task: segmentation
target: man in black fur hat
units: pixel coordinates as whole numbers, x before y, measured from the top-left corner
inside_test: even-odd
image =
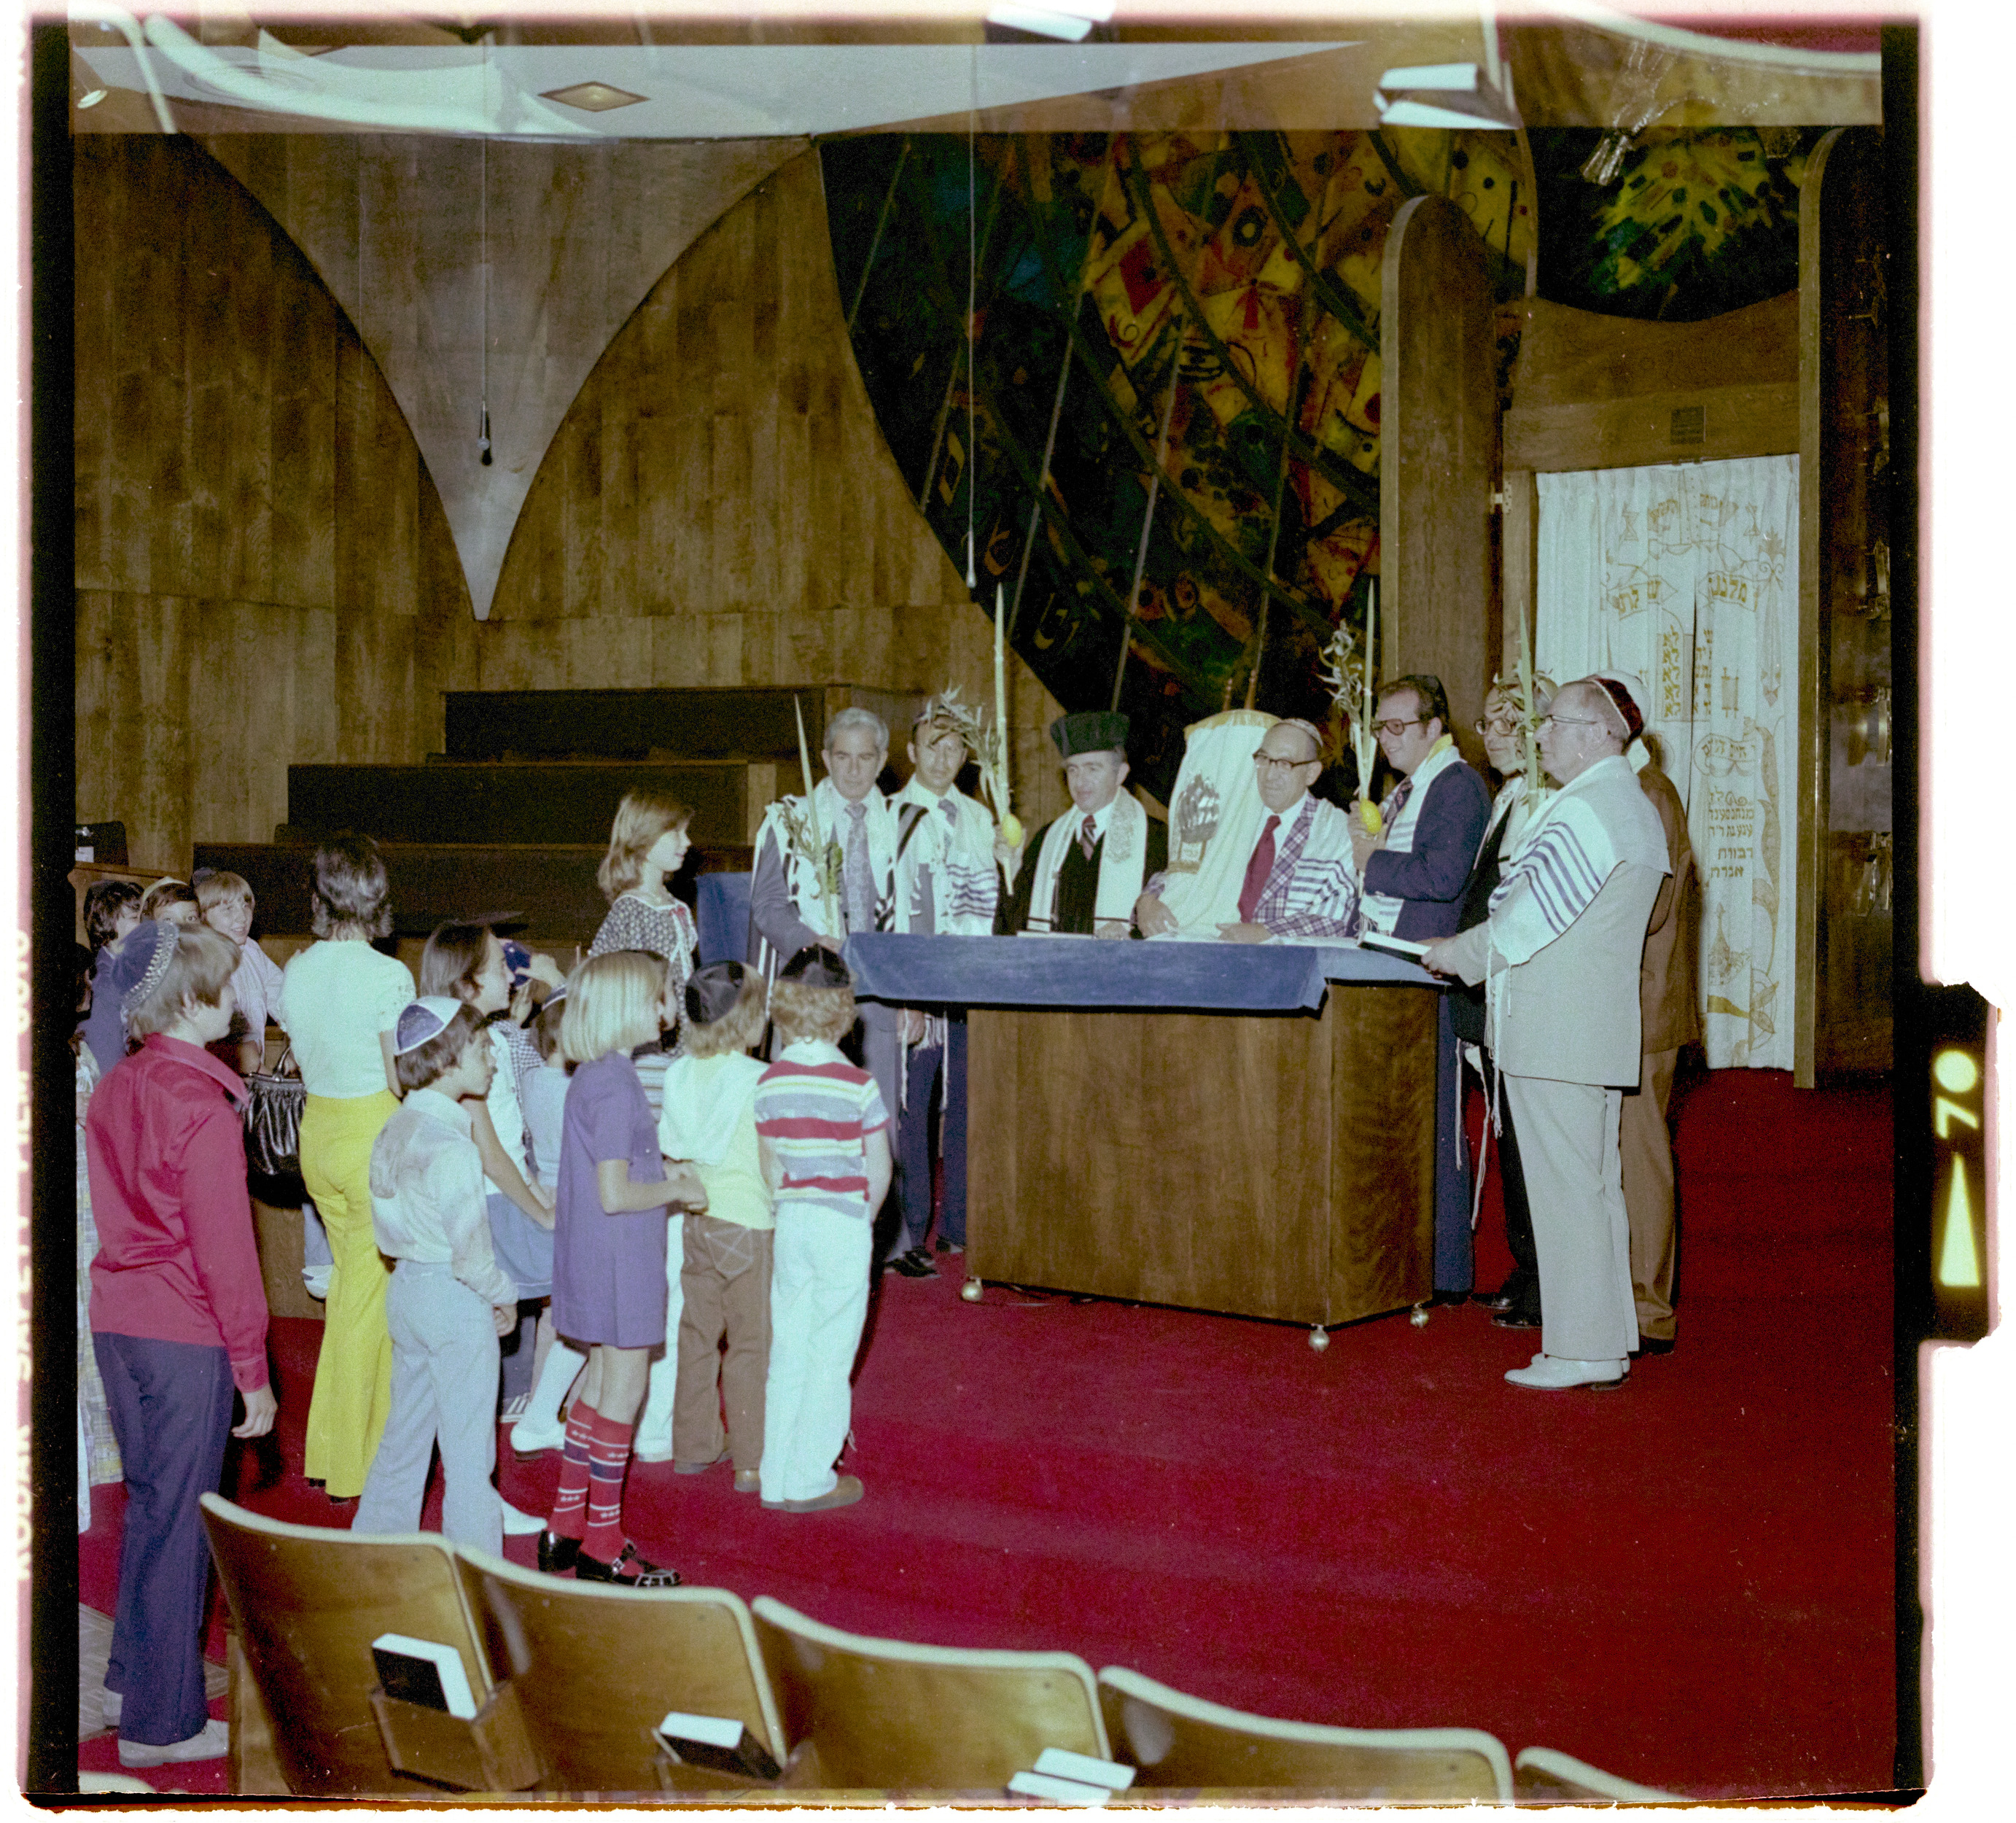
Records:
[[[999,927],[1004,933],[1049,932],[1125,938],[1132,931],[1132,910],[1145,882],[1165,867],[1167,858],[1167,825],[1149,816],[1136,800],[1121,789],[1129,769],[1125,749],[1129,724],[1123,714],[1102,712],[1064,715],[1049,730],[1060,753],[1075,809],[1036,832],[1024,856]]]

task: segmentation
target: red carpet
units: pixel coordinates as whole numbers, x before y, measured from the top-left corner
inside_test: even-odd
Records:
[[[1302,1720],[1370,1727],[1463,1725],[1567,1751],[1635,1779],[1702,1797],[1867,1791],[1888,1785],[1894,1747],[1889,1105],[1882,1091],[1798,1094],[1783,1075],[1728,1072],[1683,1086],[1679,1140],[1685,1237],[1679,1347],[1612,1395],[1525,1393],[1499,1378],[1539,1346],[1532,1333],[1497,1331],[1477,1306],[1340,1329],[1320,1356],[1296,1328],[991,1288],[977,1307],[959,1300],[957,1277],[884,1280],[855,1406],[864,1503],[833,1515],[784,1516],[733,1493],[727,1472],[675,1479],[668,1465],[632,1468],[628,1513],[641,1547],[697,1583],[772,1594],[839,1627],[943,1644],[1066,1648],[1237,1706]],[[318,1324],[276,1323],[279,1447],[237,1463],[234,1497],[277,1517],[346,1523],[297,1473]],[[83,1548],[83,1600],[109,1609],[116,1580],[117,1490],[102,1490]],[[555,1485],[557,1456],[520,1464],[506,1455],[502,1487],[520,1507],[538,1509]],[[1488,1195],[1478,1283],[1492,1284],[1507,1265]]]

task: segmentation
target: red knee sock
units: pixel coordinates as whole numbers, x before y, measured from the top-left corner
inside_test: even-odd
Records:
[[[591,1473],[591,1450],[599,1415],[581,1399],[576,1399],[565,1426],[563,1469],[548,1526],[556,1537],[581,1539],[586,1528],[586,1510]]]
[[[587,1528],[581,1547],[585,1555],[603,1562],[614,1562],[621,1554],[625,1544],[621,1522],[623,1486],[630,1454],[634,1428],[591,1413],[592,1436],[589,1451],[589,1479],[587,1497]]]

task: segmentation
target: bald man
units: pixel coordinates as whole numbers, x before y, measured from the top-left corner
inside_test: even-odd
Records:
[[[1341,941],[1357,928],[1357,884],[1345,812],[1312,796],[1310,789],[1322,771],[1321,739],[1312,724],[1298,719],[1278,722],[1267,730],[1254,757],[1260,797],[1267,812],[1245,873],[1237,920],[1219,924],[1220,939],[1247,944],[1283,940],[1320,942]],[[1146,936],[1176,928],[1177,921],[1151,887],[1137,902],[1135,920]]]
[[[1543,1305],[1543,1353],[1505,1377],[1514,1385],[1543,1391],[1623,1385],[1638,1338],[1618,1142],[1622,1093],[1640,1081],[1640,967],[1651,913],[1669,864],[1661,824],[1623,755],[1630,729],[1614,701],[1593,679],[1562,688],[1539,731],[1542,762],[1561,786],[1534,816],[1496,892],[1485,922],[1427,946],[1426,966],[1472,983],[1485,980],[1489,1043],[1517,1123],[1532,1209]]]

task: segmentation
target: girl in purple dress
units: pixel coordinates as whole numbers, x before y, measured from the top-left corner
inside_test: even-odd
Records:
[[[589,959],[570,983],[560,1032],[560,1053],[573,1067],[563,1118],[554,1248],[553,1310],[556,1329],[588,1352],[588,1366],[566,1426],[562,1474],[549,1524],[538,1544],[539,1568],[550,1573],[572,1568],[578,1579],[653,1588],[677,1584],[678,1572],[649,1563],[623,1535],[622,1489],[652,1349],[665,1339],[667,1227],[671,1209],[704,1209],[706,1195],[689,1167],[667,1165],[659,1147],[655,1122],[629,1053],[672,1017],[666,960],[650,953],[623,949]]]

